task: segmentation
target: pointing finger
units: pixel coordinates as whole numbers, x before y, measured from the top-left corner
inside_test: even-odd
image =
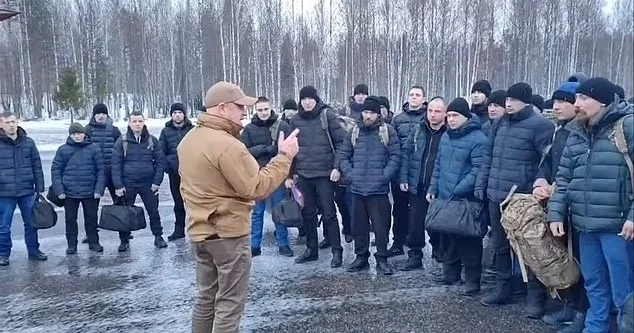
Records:
[[[285,137],[284,132],[282,131],[280,131],[279,134],[278,142],[284,141]]]

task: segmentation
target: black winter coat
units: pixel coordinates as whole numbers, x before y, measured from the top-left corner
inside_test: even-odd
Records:
[[[115,142],[121,137],[121,133],[118,127],[114,126],[112,119],[108,118],[106,124],[97,123],[93,117],[86,127],[86,133],[91,139],[93,143],[100,147],[104,155],[103,159],[107,177],[109,175],[109,171],[111,167],[112,153]]]
[[[141,143],[137,142],[131,129],[129,127],[124,138],[119,138],[115,144],[113,151],[112,164],[112,176],[114,185],[116,189],[127,188],[148,188],[152,185],[160,185],[163,181],[166,162],[161,147],[158,140],[148,132],[147,127],[144,126],[141,136]],[[127,151],[124,155],[124,140],[127,141]],[[153,141],[150,148],[150,140]]]
[[[357,126],[359,126],[359,136],[355,146],[352,145],[351,136],[347,136],[344,140],[343,146],[341,152],[341,169],[343,176],[350,184],[349,190],[354,194],[365,196],[388,194],[389,190],[389,182],[398,171],[400,162],[400,145],[398,139],[397,133],[391,125],[387,124],[388,135],[389,139],[387,146],[381,141],[379,134],[380,127],[383,122],[380,117],[377,122],[371,125],[365,125],[362,120],[357,121]]]
[[[177,148],[183,138],[194,126],[189,119],[185,118],[184,122],[181,127],[174,126],[172,119],[166,123],[166,127],[162,130],[159,137],[159,141],[167,163],[165,171],[167,173],[178,173],[178,163]]]
[[[100,148],[87,137],[82,143],[77,143],[69,137],[66,143],[58,148],[52,163],[51,174],[53,188],[55,195],[64,194],[70,198],[93,198],[94,194],[98,194],[103,195],[105,188],[105,178],[103,158],[103,154]]]
[[[477,115],[479,119],[481,124],[483,125],[489,121],[488,109],[488,105],[486,104],[482,104],[480,105],[472,105],[471,109],[471,113],[475,114]]]
[[[416,195],[418,193],[420,185],[428,186],[433,175],[436,158],[441,139],[446,130],[446,124],[437,130],[432,129],[426,116],[424,117],[420,124],[416,125],[408,137],[401,151],[401,162],[398,180],[398,184],[408,184],[409,189],[409,193]]]
[[[501,203],[507,196],[513,185],[517,185],[516,193],[532,193],[533,184],[536,178],[540,161],[552,137],[555,128],[551,121],[539,114],[534,112],[533,105],[530,104],[517,114],[506,114],[492,125],[488,139],[482,166],[479,173],[475,188],[475,192],[483,192],[486,188],[487,197],[495,203]]]
[[[552,184],[558,171],[559,165],[563,151],[566,146],[566,142],[570,132],[566,127],[568,122],[559,125],[556,130],[548,153],[544,157],[543,161],[539,169],[537,177],[539,179],[545,179],[548,183]]]
[[[403,105],[403,112],[400,113],[394,116],[391,123],[395,130],[397,131],[401,147],[403,147],[408,137],[414,128],[423,121],[426,117],[427,107],[426,101],[419,110],[410,110],[408,102]]]
[[[17,137],[15,141],[10,138],[0,129],[0,198],[14,198],[44,192],[44,178],[40,156],[34,141],[28,137],[26,131],[18,126]]]
[[[252,117],[251,123],[247,124],[241,134],[241,140],[258,163],[261,168],[267,165],[272,158],[276,156],[278,152],[277,147],[277,143],[280,131],[287,137],[290,133],[290,126],[285,122],[281,120],[280,121],[278,129],[276,133],[271,133],[273,124],[279,119],[278,114],[272,111],[271,112],[271,116],[266,121],[262,121],[256,114]],[[273,136],[275,136],[275,140],[273,140]]]
[[[337,116],[331,108],[320,101],[313,111],[307,112],[300,105],[298,114],[291,119],[290,123],[291,131],[295,129],[301,129],[298,135],[299,151],[295,157],[292,169],[292,174],[296,174],[305,178],[309,178],[329,177],[333,169],[339,169],[340,163],[340,159],[339,152],[346,133],[342,127]],[[322,123],[320,114],[326,112],[328,129],[336,152],[332,150],[326,131],[322,127]]]

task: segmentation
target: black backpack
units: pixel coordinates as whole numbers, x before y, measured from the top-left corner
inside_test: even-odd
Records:
[[[273,208],[272,217],[274,223],[282,225],[286,227],[295,227],[300,228],[303,226],[302,209],[300,205],[293,199],[291,191],[287,189],[285,198]]]

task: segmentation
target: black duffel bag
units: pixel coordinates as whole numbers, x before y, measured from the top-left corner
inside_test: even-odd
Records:
[[[476,237],[483,238],[486,234],[488,229],[486,225],[484,209],[485,208],[483,202],[463,199],[454,199],[450,198],[449,200],[439,199],[435,199],[430,205],[426,216],[425,223],[426,229],[431,232],[450,234],[466,237]]]
[[[98,227],[101,229],[123,232],[130,232],[145,229],[147,225],[143,208],[132,205],[118,205],[106,205],[102,207]]]
[[[33,214],[31,222],[32,227],[36,229],[46,229],[54,227],[57,224],[58,216],[53,206],[40,194],[38,194],[35,201],[33,209]]]
[[[285,198],[273,208],[272,215],[273,223],[282,225],[286,227],[295,227],[300,228],[303,226],[302,209],[300,205],[293,199],[291,191],[287,189]]]
[[[48,189],[47,196],[46,194],[46,199],[53,204],[58,207],[64,207],[65,205],[65,199],[60,199],[53,189],[53,188],[52,184]]]

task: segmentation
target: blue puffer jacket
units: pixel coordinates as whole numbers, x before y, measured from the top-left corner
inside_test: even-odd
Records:
[[[432,178],[435,161],[430,159],[434,154],[429,150],[439,146],[442,136],[446,130],[446,124],[437,130],[432,130],[426,117],[424,117],[418,125],[416,125],[406,140],[401,150],[401,161],[398,179],[399,184],[408,184],[410,193],[415,195],[418,194],[420,183]]]
[[[433,194],[440,199],[448,199],[452,196],[457,199],[465,198],[469,199],[473,198],[474,190],[477,176],[481,167],[486,141],[486,137],[481,129],[481,124],[479,118],[474,114],[463,126],[457,129],[448,129],[443,135],[440,143],[440,147],[436,161],[430,187],[428,193]]]
[[[149,133],[145,125],[141,135],[141,143],[137,142],[131,129],[129,127],[125,137],[127,144],[127,152],[124,157],[123,138],[119,138],[115,144],[113,151],[112,162],[112,172],[113,182],[116,189],[126,188],[148,188],[152,185],[160,185],[163,181],[166,162],[160,145],[157,139]],[[152,144],[150,148],[150,140],[152,140]]]
[[[631,177],[624,158],[609,138],[613,131],[614,124],[622,117],[628,117],[624,122],[624,130],[630,156],[634,156],[634,111],[631,105],[623,102],[615,102],[608,107],[604,115],[594,127],[588,129],[577,121],[570,122],[567,127],[570,131],[561,159],[556,179],[556,190],[549,201],[548,218],[549,222],[561,222],[569,212],[573,226],[579,231],[595,233],[620,233],[625,220],[634,220],[634,205],[629,196],[632,192],[631,185]]]
[[[0,197],[5,198],[13,198],[44,192],[44,179],[41,161],[39,153],[34,141],[28,137],[24,129],[19,127],[17,133],[17,138],[15,141],[10,138],[0,129]]]
[[[167,126],[160,132],[159,141],[167,163],[165,171],[167,173],[178,173],[178,164],[177,147],[186,134],[194,127],[189,119],[185,118],[183,125],[179,127],[175,126],[172,120],[168,121],[165,126]]]
[[[343,144],[341,152],[341,170],[343,174],[343,178],[350,182],[350,189],[352,193],[359,195],[366,196],[387,194],[389,191],[389,183],[399,168],[400,160],[400,147],[397,134],[393,127],[387,123],[388,136],[389,140],[387,146],[381,141],[379,134],[380,127],[383,122],[380,117],[373,125],[365,125],[361,119],[356,122],[359,127],[359,135],[356,145],[353,147],[351,140],[351,136],[347,136]]]
[[[53,160],[51,170],[51,175],[53,188],[55,195],[64,194],[70,198],[93,198],[94,194],[98,194],[103,195],[105,188],[105,179],[103,158],[103,154],[100,148],[92,142],[88,136],[82,143],[77,143],[69,137],[66,143],[58,149]]]
[[[552,122],[543,116],[534,112],[533,105],[529,104],[521,112],[514,114],[507,114],[493,123],[488,138],[483,161],[476,183],[475,191],[481,193],[486,189],[487,197],[495,203],[501,203],[507,196],[513,185],[517,185],[516,193],[532,193],[532,187],[537,175],[539,163],[554,133],[554,126]]]
[[[112,153],[114,145],[121,135],[120,129],[113,125],[112,119],[108,118],[105,124],[97,123],[93,117],[86,127],[86,134],[91,138],[92,142],[100,147],[104,155],[104,159],[103,159],[106,172],[108,175],[111,167]]]

